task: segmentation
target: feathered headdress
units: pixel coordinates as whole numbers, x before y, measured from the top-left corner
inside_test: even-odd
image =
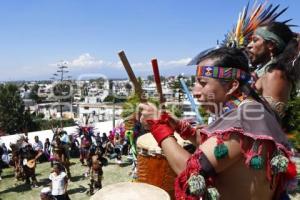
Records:
[[[287,7],[279,11],[280,4],[275,6],[271,4],[267,6],[267,0],[263,3],[258,4],[256,0],[253,5],[251,10],[249,10],[249,1],[247,4],[239,14],[237,23],[232,30],[225,35],[225,39],[220,43],[222,44],[215,46],[217,47],[207,49],[201,52],[186,65],[197,65],[201,60],[204,57],[210,52],[216,48],[224,46],[236,48],[245,48],[249,42],[253,33],[257,27],[262,26],[268,25],[268,24],[273,22],[289,8]],[[281,22],[287,24],[291,19]]]
[[[226,34],[224,40],[221,45],[222,46],[234,47],[239,48],[244,48],[248,44],[252,34],[257,27],[267,25],[273,22],[289,8],[287,7],[281,10],[279,8],[281,4],[275,5],[271,4],[267,6],[267,1],[257,4],[256,0],[249,13],[249,2],[239,14],[238,20],[236,25],[233,30]],[[291,19],[281,22],[287,24]]]

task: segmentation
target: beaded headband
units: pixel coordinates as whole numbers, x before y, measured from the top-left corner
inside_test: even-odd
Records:
[[[251,79],[251,75],[243,70],[235,68],[231,68],[212,66],[198,66],[197,69],[196,75],[197,77],[202,76],[212,78],[228,80],[233,80],[235,79],[247,82]]]

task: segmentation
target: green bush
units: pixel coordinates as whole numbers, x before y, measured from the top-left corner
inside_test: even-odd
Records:
[[[76,125],[74,121],[74,119],[65,119],[61,120],[57,119],[48,120],[42,119],[39,118],[34,121],[36,125],[36,130],[33,131],[36,131],[47,130],[52,128],[52,126],[55,127],[65,127],[74,126]]]
[[[282,125],[285,131],[290,133],[291,132],[299,132],[300,128],[300,97],[295,97],[295,98],[290,100],[288,103],[286,114],[282,121],[283,124]]]
[[[299,95],[298,97],[296,92],[288,103],[286,114],[282,121],[282,126],[285,132],[288,133],[290,142],[291,142],[293,146],[299,150],[300,150],[300,97]]]

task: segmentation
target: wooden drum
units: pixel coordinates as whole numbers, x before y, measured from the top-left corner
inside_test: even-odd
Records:
[[[163,154],[162,149],[158,145],[151,133],[148,133],[139,137],[137,141],[138,156],[137,159],[137,170],[138,182],[142,182],[157,186],[163,189],[169,193],[171,197],[174,197],[174,184],[176,176],[175,172],[172,170]],[[189,144],[189,143],[183,140],[180,136],[175,134],[178,143],[182,146]]]
[[[106,186],[100,190],[95,193],[90,199],[91,200],[170,200],[168,193],[161,189],[155,186],[144,183],[130,182],[122,182],[120,183],[114,184]]]

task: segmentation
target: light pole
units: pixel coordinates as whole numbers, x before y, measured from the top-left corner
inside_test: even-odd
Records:
[[[57,68],[61,69],[56,71],[60,73],[61,73],[61,81],[65,80],[64,79],[64,73],[70,72],[64,69],[69,68],[65,65],[67,64],[65,63],[62,64],[58,64],[59,67]]]
[[[63,63],[59,63],[58,66],[59,70],[57,70],[58,73],[62,73],[60,75],[60,89],[59,87],[60,91],[60,95],[62,95],[62,90],[63,90],[62,86],[64,78],[64,74],[70,72],[64,69],[69,68],[66,66],[66,62]],[[63,105],[61,104],[62,100],[63,99],[59,98],[60,106],[60,110],[61,120],[63,116],[62,115],[62,109]],[[58,74],[54,73],[56,74],[52,74],[58,76]],[[72,105],[71,106],[72,108]]]
[[[71,103],[70,108],[70,112],[73,113],[73,104],[72,106],[73,100],[73,90],[71,90],[71,89],[70,87],[70,92],[72,91],[72,94],[70,93],[71,95],[70,100],[70,105]],[[69,80],[71,84],[72,88],[73,87],[72,80],[72,76],[67,76],[67,80]]]
[[[109,83],[110,95],[112,95],[113,101],[113,109],[112,118],[113,128],[115,128],[115,96],[113,91],[113,87],[114,85],[112,80],[110,80]]]

